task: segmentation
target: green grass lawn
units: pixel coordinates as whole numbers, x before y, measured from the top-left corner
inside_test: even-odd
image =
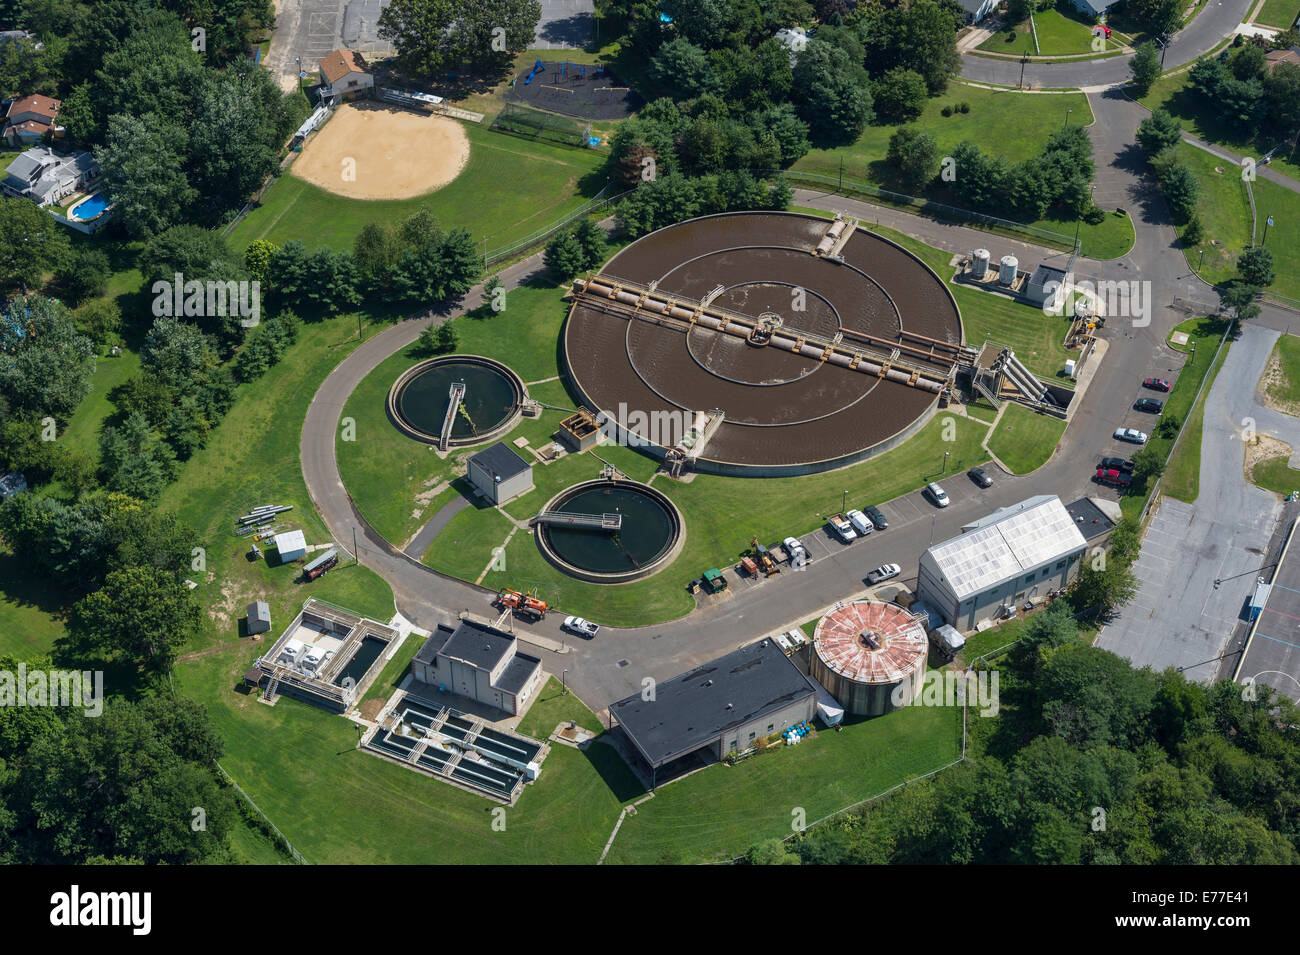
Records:
[[[25,660],[42,656],[50,651],[56,638],[63,633],[62,617],[63,609],[72,597],[52,585],[47,578],[33,572],[25,561],[0,547],[0,654],[12,653]]]
[[[295,238],[310,247],[350,248],[356,235],[369,223],[397,223],[420,208],[429,207],[444,228],[468,227],[480,247],[486,237],[489,250],[498,248],[549,225],[598,192],[607,182],[600,170],[604,158],[595,151],[528,142],[472,124],[465,124],[472,151],[465,169],[450,185],[424,196],[402,200],[356,200],[335,195],[295,177],[291,170],[271,187],[261,203],[236,226],[227,241],[237,251],[260,237],[279,244]]]
[[[1300,4],[1295,0],[1266,0],[1254,21],[1258,25],[1275,27],[1281,30],[1286,30],[1295,24],[1300,14]]]
[[[1105,55],[1092,47],[1092,25],[1073,15],[1068,15],[1054,8],[1034,13],[1034,20],[1040,45],[1036,51],[1028,18],[1011,28],[1001,30],[977,47],[980,51],[1021,55],[1064,56],[1093,54]],[[1106,41],[1105,53],[1114,53],[1123,46],[1113,38]]]
[[[1300,488],[1300,471],[1289,467],[1290,455],[1285,454],[1257,462],[1253,469],[1253,484],[1282,495],[1287,495]]]
[[[1249,204],[1240,170],[1232,165],[1186,143],[1181,143],[1177,148],[1181,159],[1188,165],[1200,183],[1198,208],[1204,229],[1204,238],[1196,245],[1183,248],[1189,265],[1195,269],[1200,262],[1199,273],[1206,281],[1217,284],[1232,278],[1236,273],[1236,260],[1250,240],[1251,222]],[[1204,249],[1203,263],[1199,254]]]
[[[81,403],[63,431],[61,439],[74,448],[94,456],[98,456],[98,437],[103,421],[116,410],[108,398],[112,389],[124,383],[139,371],[139,356],[134,352],[125,349],[118,357],[98,357],[90,394]]]
[[[1213,367],[1206,372],[1202,366],[1213,353],[1225,327],[1220,319],[1200,318],[1181,323],[1176,330],[1186,332],[1190,336],[1188,345],[1175,345],[1171,342],[1171,347],[1191,355],[1191,341],[1199,342],[1197,350],[1203,356],[1184,367],[1182,374],[1205,375],[1205,386],[1200,398],[1185,419],[1183,437],[1167,464],[1166,471],[1161,483],[1162,492],[1188,503],[1194,502],[1199,492],[1199,476],[1205,400],[1222,365],[1226,359],[1231,342],[1226,344]]]
[[[1016,474],[1027,474],[1039,468],[1049,460],[1065,432],[1066,422],[1050,415],[1038,413],[1019,404],[1007,403],[988,441],[989,449]]]
[[[1040,154],[1051,132],[1067,122],[1088,125],[1095,120],[1084,93],[1045,95],[977,88],[954,83],[944,95],[928,100],[924,112],[914,124],[934,136],[941,155],[949,155],[962,140],[972,141],[986,151],[1014,163]],[[845,192],[851,194],[851,181],[865,182],[871,186],[906,194],[909,188],[899,183],[885,157],[896,126],[869,126],[852,146],[811,151],[794,165],[792,171],[834,178],[838,185],[842,171]],[[1023,224],[1058,234],[1062,248],[1071,246],[1077,229],[1085,256],[1103,260],[1120,257],[1132,247],[1135,232],[1127,216],[1111,214],[1096,226],[1052,216]],[[942,183],[932,185],[925,198],[959,207]],[[942,115],[943,107],[954,107],[963,102],[971,106],[967,114],[955,110],[948,118]],[[870,201],[884,201],[868,194]]]
[[[1237,277],[1236,260],[1252,239],[1250,204],[1240,170],[1231,164],[1184,142],[1177,147],[1180,155],[1196,175],[1200,185],[1198,205],[1205,232],[1205,238],[1197,245],[1184,247],[1184,252],[1190,266],[1197,267],[1202,278],[1217,285]],[[1300,298],[1300,194],[1263,178],[1257,178],[1252,185],[1258,218],[1256,242],[1264,242],[1274,258],[1276,278],[1269,291],[1291,298]],[[1277,224],[1269,229],[1266,241],[1263,226],[1271,214]],[[1203,264],[1200,254],[1204,250]]]
[[[1265,386],[1267,397],[1288,414],[1300,410],[1300,337],[1284,333],[1277,341],[1270,357],[1270,365],[1276,360],[1280,369],[1280,374],[1269,379]]]
[[[1259,158],[1278,143],[1275,137],[1253,130],[1243,133],[1228,126],[1223,120],[1221,111],[1190,87],[1190,72],[1185,71],[1159,79],[1139,101],[1149,109],[1163,108],[1179,119],[1186,131],[1206,141],[1226,147],[1241,155]],[[1289,153],[1285,149],[1273,156],[1269,167],[1277,172],[1300,181],[1300,148]]]
[[[961,717],[959,709],[938,707],[908,707],[874,719],[846,718],[846,728],[838,733],[821,729],[795,746],[780,746],[732,766],[717,764],[658,790],[654,798],[639,804],[636,815],[625,819],[606,861],[613,863],[632,864],[719,862],[732,859],[757,842],[791,835],[795,810],[802,810],[806,823],[880,793],[903,780],[939,768],[960,756]]]
[[[1268,290],[1293,299],[1300,299],[1300,194],[1261,177],[1252,184],[1258,217],[1257,243],[1262,241],[1274,257],[1276,280]],[[1264,235],[1266,220],[1271,214],[1276,224]]]
[[[934,136],[941,155],[949,155],[960,142],[970,140],[986,151],[1014,163],[1040,154],[1050,134],[1066,121],[1068,113],[1071,123],[1089,125],[1094,119],[1085,94],[1044,95],[985,89],[953,82],[945,93],[927,100],[922,116],[913,124]],[[852,145],[830,149],[814,149],[793,165],[795,169],[837,177],[842,157],[845,178],[863,179],[889,188],[893,178],[885,161],[888,143],[897,126],[872,125]],[[969,104],[970,112],[942,116],[943,107],[954,107],[963,102]]]

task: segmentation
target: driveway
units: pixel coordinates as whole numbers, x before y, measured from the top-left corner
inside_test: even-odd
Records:
[[[1261,433],[1276,433],[1300,449],[1300,419],[1285,420],[1257,404],[1255,389],[1279,333],[1247,323],[1239,340],[1233,344],[1207,398],[1204,418],[1199,494],[1193,505],[1165,497],[1152,519],[1134,570],[1141,584],[1138,595],[1099,636],[1097,644],[1129,659],[1135,666],[1176,667],[1191,679],[1209,683],[1221,677],[1221,660],[1264,562],[1264,551],[1283,508],[1276,495],[1245,482],[1242,423],[1253,418]]]

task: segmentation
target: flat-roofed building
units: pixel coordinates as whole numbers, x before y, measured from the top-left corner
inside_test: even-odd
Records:
[[[1057,496],[1039,495],[1005,508],[964,527],[962,535],[929,547],[920,557],[916,597],[939,612],[944,621],[962,630],[973,629],[980,620],[996,617],[1001,609],[1066,585],[1077,572],[1089,544]]]
[[[543,672],[540,659],[519,651],[516,637],[489,625],[466,619],[453,628],[443,625],[433,631],[412,660],[411,673],[420,682],[497,708],[512,715],[522,714],[541,681]]]
[[[664,765],[703,750],[719,760],[732,751],[744,751],[761,739],[813,718],[817,708],[817,689],[773,640],[764,638],[671,679],[656,684],[651,700],[640,693],[611,704],[610,713],[654,775]]]

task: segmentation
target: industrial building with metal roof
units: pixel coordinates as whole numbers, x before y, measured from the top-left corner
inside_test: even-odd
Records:
[[[973,629],[980,620],[994,618],[1005,608],[1012,607],[1025,600],[1065,586],[1076,571],[1088,543],[1064,505],[1055,495],[1039,495],[1005,508],[964,527],[962,535],[929,547],[919,559],[917,597],[938,611],[945,621],[961,629]]]
[[[612,704],[609,712],[654,774],[664,765],[701,750],[718,759],[730,752],[747,749],[758,740],[813,718],[817,704],[816,688],[773,640],[766,639],[748,645],[669,680],[655,684],[648,700],[644,691]]]

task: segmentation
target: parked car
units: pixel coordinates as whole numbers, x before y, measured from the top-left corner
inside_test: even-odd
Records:
[[[1105,457],[1098,463],[1098,468],[1104,470],[1117,470],[1127,474],[1132,472],[1134,468],[1133,463],[1126,459],[1111,457]]]
[[[846,543],[856,539],[857,535],[853,527],[847,518],[840,514],[836,514],[828,518],[828,524],[840,539]]]
[[[864,537],[871,533],[873,529],[873,522],[860,510],[854,509],[848,511],[845,515],[859,536]]]
[[[783,545],[788,554],[792,563],[806,562],[809,560],[807,551],[799,540],[793,537],[788,537],[783,540]]]
[[[1171,384],[1168,380],[1157,378],[1148,378],[1143,381],[1144,387],[1162,392],[1169,392],[1171,389]]]
[[[925,492],[936,506],[942,508],[948,506],[950,502],[946,493],[938,483],[932,482],[926,486]]]
[[[901,567],[896,564],[885,564],[871,571],[867,576],[867,581],[869,585],[874,585],[901,575]]]
[[[878,507],[872,506],[868,506],[863,510],[877,531],[887,529],[889,525],[883,513]]]
[[[1132,483],[1132,479],[1131,475],[1118,470],[1100,468],[1096,471],[1095,480],[1100,483],[1118,487],[1127,487]]]
[[[1148,413],[1161,414],[1163,409],[1163,402],[1153,398],[1139,398],[1134,405],[1135,410]]]
[[[1114,433],[1113,437],[1118,440],[1138,444],[1145,444],[1148,439],[1148,435],[1140,430],[1128,428],[1117,428]]]
[[[580,617],[573,616],[569,616],[564,619],[563,629],[583,636],[594,637],[600,632],[600,626],[590,621]]]
[[[982,488],[987,488],[993,485],[992,479],[982,467],[973,467],[967,472],[972,481]]]

